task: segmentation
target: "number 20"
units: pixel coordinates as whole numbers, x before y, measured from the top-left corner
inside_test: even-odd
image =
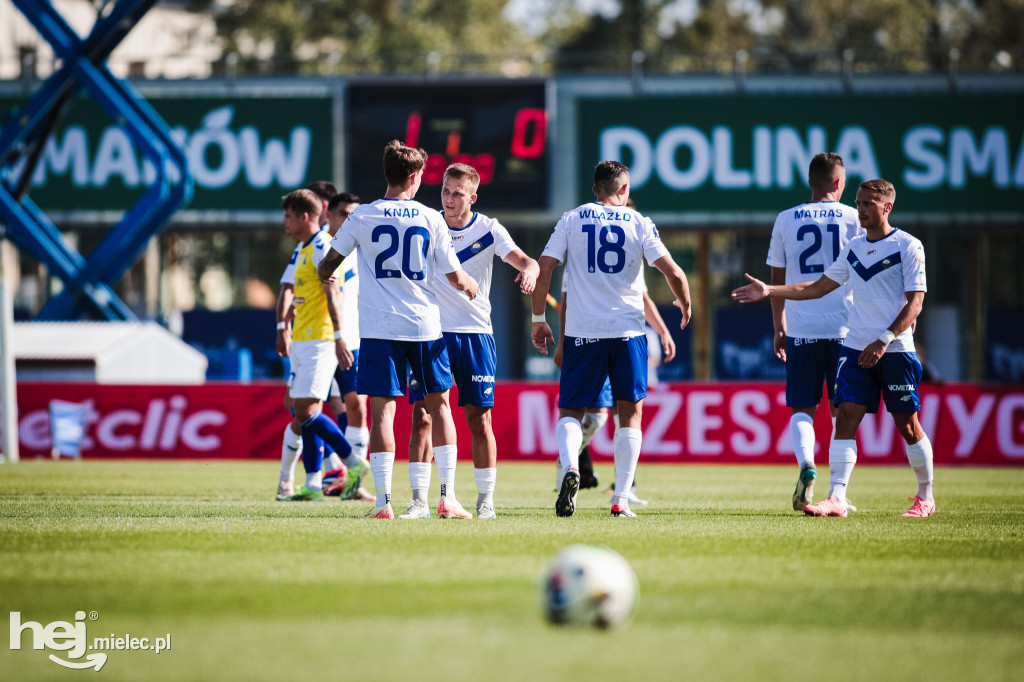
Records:
[[[399,278],[404,274],[408,279],[416,281],[424,279],[426,268],[426,259],[430,242],[430,235],[426,228],[418,226],[409,227],[400,240],[398,230],[394,225],[378,225],[372,230],[371,239],[375,244],[386,238],[390,241],[377,256],[375,263],[375,279]],[[412,270],[411,257],[414,252],[413,239],[417,236],[421,237],[422,241],[421,253],[423,266],[420,270]],[[385,263],[397,254],[401,243],[402,250],[401,263],[401,270],[385,268]]]

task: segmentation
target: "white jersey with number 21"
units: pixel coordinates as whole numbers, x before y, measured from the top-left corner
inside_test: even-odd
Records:
[[[863,232],[860,228],[856,209],[838,202],[825,201],[802,204],[779,213],[773,228],[767,261],[770,267],[786,268],[786,285],[817,280],[836,259],[849,241]],[[847,319],[853,303],[851,287],[842,287],[819,299],[803,301],[785,301],[787,335],[792,338],[835,339],[844,338],[848,331]]]

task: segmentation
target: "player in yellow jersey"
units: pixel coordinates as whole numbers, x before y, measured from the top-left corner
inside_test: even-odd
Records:
[[[306,470],[306,484],[293,494],[287,495],[284,465],[277,498],[283,501],[322,501],[322,455],[316,438],[321,439],[337,453],[349,469],[349,478],[357,483],[369,469],[366,463],[355,455],[335,422],[321,413],[323,402],[327,397],[336,366],[346,368],[352,364],[352,355],[342,338],[339,290],[336,281],[320,282],[315,268],[329,247],[329,233],[321,230],[319,223],[321,200],[309,190],[297,190],[282,198],[284,232],[301,242],[292,257],[291,279],[293,287],[295,316],[290,334],[283,316],[288,307],[279,305],[278,352],[291,358],[289,393],[293,401],[293,433],[297,421],[302,439],[303,462]],[[283,284],[290,274],[286,271]]]

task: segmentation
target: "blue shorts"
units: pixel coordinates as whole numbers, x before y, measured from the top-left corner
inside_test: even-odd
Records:
[[[459,406],[472,405],[479,407],[494,407],[494,376],[496,372],[496,349],[493,334],[443,332],[443,338],[446,345],[455,383],[458,387]],[[425,399],[424,394],[419,385],[410,378],[409,404]]]
[[[593,403],[587,405],[587,408],[611,408],[615,406],[615,401],[613,401],[610,378],[606,378],[596,399]]]
[[[915,352],[901,352],[885,353],[874,367],[866,368],[858,366],[857,361],[862,351],[843,346],[840,354],[835,391],[835,403],[849,402],[866,406],[869,413],[878,412],[880,391],[889,413],[914,413],[920,410],[919,389],[922,367]]]
[[[452,378],[448,356],[444,341],[440,338],[432,341],[401,341],[374,339],[363,339],[361,343],[361,359],[357,376],[357,393],[375,397],[395,397],[406,394],[407,365],[412,369],[412,373],[419,384],[426,387],[429,394],[444,391],[452,388]]]
[[[813,407],[818,405],[821,399],[823,383],[826,387],[830,401],[834,398],[835,384],[838,360],[842,346],[841,339],[809,339],[786,337],[786,405],[791,408]]]
[[[334,376],[336,382],[339,388],[340,396],[342,398],[349,393],[357,391],[357,373],[359,361],[359,349],[351,350],[353,357],[353,363],[349,369],[343,370],[336,368]]]
[[[614,401],[638,402],[647,395],[648,369],[647,340],[645,335],[626,338],[589,339],[566,336],[563,347],[563,362],[560,380],[559,408],[578,409],[596,405],[601,398],[602,386],[606,380],[610,381],[611,394]]]

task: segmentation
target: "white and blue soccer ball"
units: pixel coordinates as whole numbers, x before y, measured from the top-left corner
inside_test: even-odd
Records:
[[[556,625],[591,626],[602,629],[620,626],[629,620],[638,592],[637,578],[630,564],[620,555],[607,547],[582,544],[575,544],[562,549],[551,561],[541,577],[542,608],[548,621]]]

